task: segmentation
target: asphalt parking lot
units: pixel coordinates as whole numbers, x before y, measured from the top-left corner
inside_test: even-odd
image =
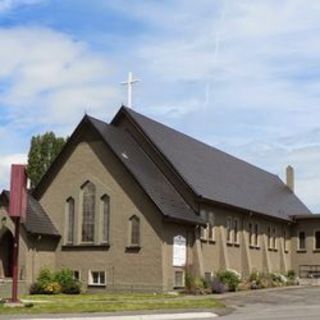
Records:
[[[301,287],[299,288],[292,288],[268,291],[259,290],[223,298],[222,301],[234,310],[233,312],[220,318],[224,320],[252,320],[250,319],[261,320],[277,319],[286,320],[303,320],[320,319],[320,287]]]

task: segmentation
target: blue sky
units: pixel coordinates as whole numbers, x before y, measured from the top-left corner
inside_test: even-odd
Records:
[[[320,2],[299,0],[241,0],[183,0],[142,0],[138,1],[122,0],[0,0],[0,188],[7,187],[10,162],[25,162],[31,135],[53,130],[61,135],[69,135],[85,112],[109,121],[121,104],[126,102],[126,90],[118,84],[126,78],[129,70],[142,80],[136,85],[134,95],[134,109],[143,113],[282,177],[286,166],[290,164],[296,168],[296,190],[301,199],[315,211],[320,211],[320,169],[318,165],[320,154]]]

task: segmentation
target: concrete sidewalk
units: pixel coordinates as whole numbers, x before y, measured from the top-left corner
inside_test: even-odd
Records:
[[[0,319],[15,319],[38,320],[58,320],[56,319],[65,320],[125,320],[208,320],[213,319],[218,317],[218,314],[211,311],[199,311],[185,312],[182,311],[178,312],[163,313],[139,314],[123,314],[119,315],[119,313],[101,314],[97,314],[65,315],[46,315],[48,316],[40,315],[4,315],[0,316]]]

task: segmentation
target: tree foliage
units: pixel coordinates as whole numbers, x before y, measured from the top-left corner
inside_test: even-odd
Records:
[[[67,140],[62,137],[58,137],[52,132],[47,132],[42,135],[32,136],[31,143],[28,156],[28,165],[27,170],[29,178],[30,178],[32,187],[35,187],[41,179],[51,164],[59,153]]]

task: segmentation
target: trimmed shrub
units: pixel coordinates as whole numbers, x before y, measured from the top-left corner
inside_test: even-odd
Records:
[[[73,273],[71,270],[67,269],[63,269],[55,273],[55,280],[61,287],[61,292],[67,294],[76,294],[80,293],[80,282],[75,279],[74,278]]]
[[[202,278],[194,277],[190,271],[187,271],[185,274],[185,289],[187,293],[196,294],[204,294],[205,292],[206,287],[205,280]]]
[[[35,283],[31,285],[30,292],[32,294],[48,294],[57,293],[58,288],[56,286],[52,287],[51,284],[54,283],[54,275],[49,269],[45,268],[41,270]]]
[[[59,283],[57,282],[52,282],[48,284],[43,288],[43,293],[48,294],[57,294],[61,292],[61,287]]]
[[[66,294],[80,294],[81,292],[81,285],[79,281],[74,281],[73,283],[69,283],[64,286],[62,292]]]
[[[194,287],[194,278],[191,272],[190,271],[186,271],[185,276],[185,287],[188,292],[191,292]]]
[[[276,287],[286,285],[288,281],[287,277],[282,274],[278,273],[272,273],[270,274],[272,279],[273,285],[274,286]]]
[[[60,293],[71,294],[79,294],[81,290],[81,285],[78,280],[74,279],[72,271],[67,269],[63,269],[54,273],[49,270],[45,268],[41,270],[38,277],[36,282],[31,285],[30,290],[30,294],[56,294]]]
[[[296,272],[293,270],[289,270],[287,273],[287,278],[290,280],[296,280],[297,276],[296,277]]]
[[[45,292],[42,292],[42,288],[40,286],[38,282],[34,282],[36,283],[31,284],[29,291],[30,294],[41,294]]]
[[[239,273],[233,270],[225,270],[217,273],[216,278],[222,282],[228,289],[228,291],[236,291],[241,281],[241,278]]]

